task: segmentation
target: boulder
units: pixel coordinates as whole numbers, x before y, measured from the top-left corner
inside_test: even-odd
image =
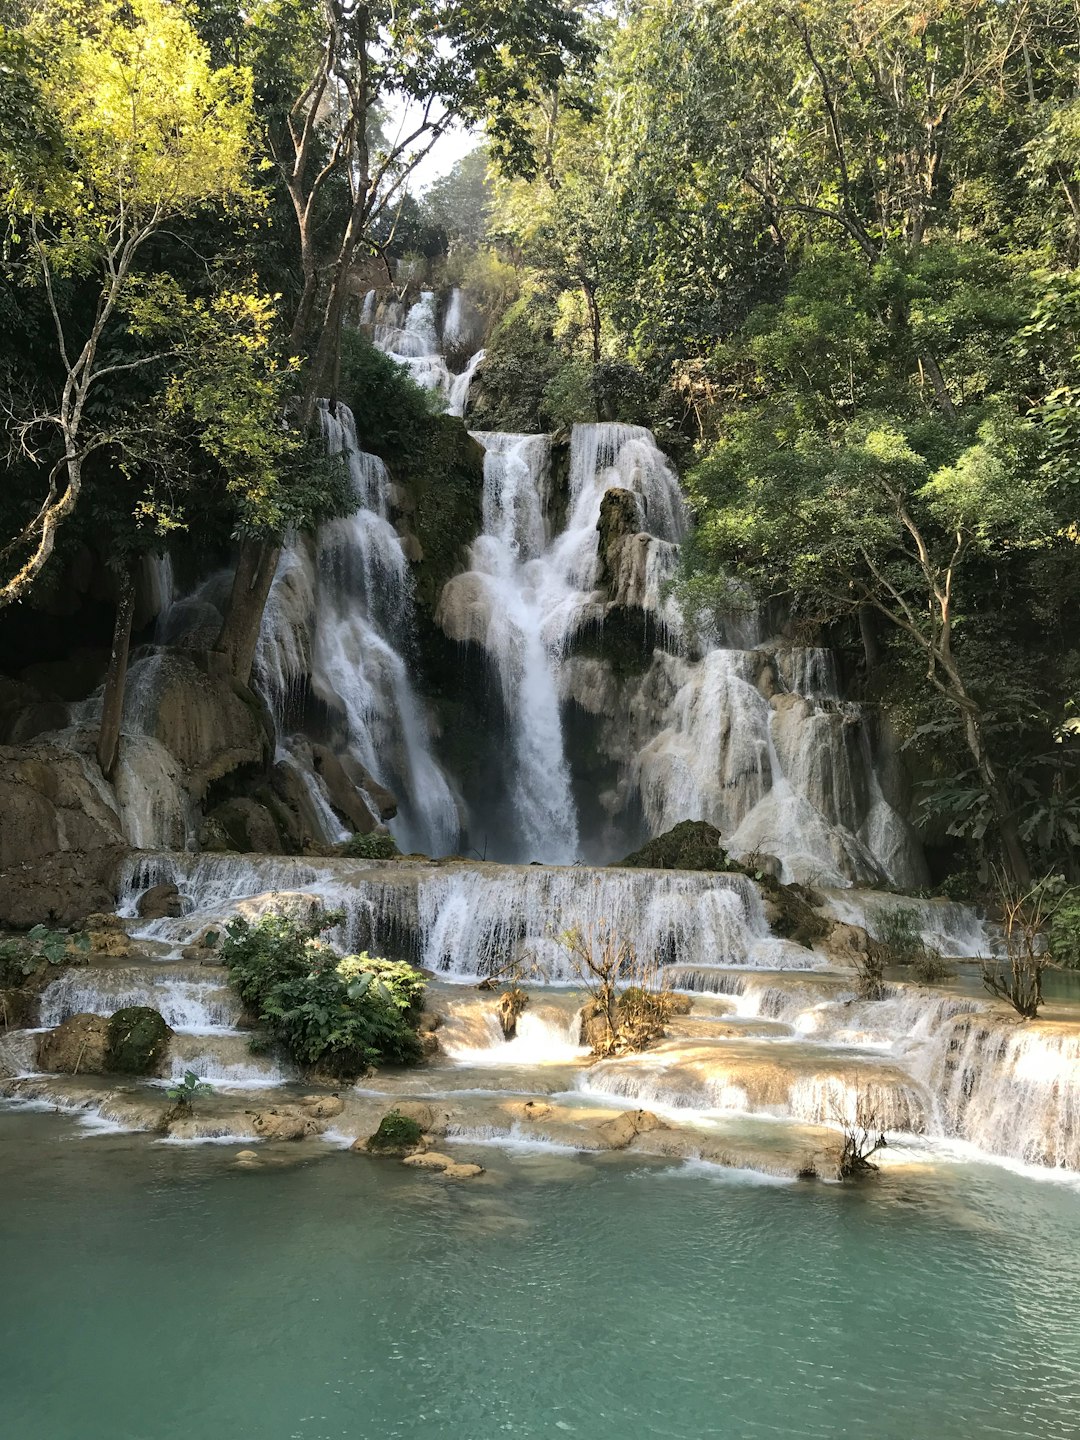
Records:
[[[230,849],[244,853],[269,854],[283,854],[284,849],[280,832],[273,816],[267,807],[248,797],[237,797],[223,802],[212,810],[207,818],[208,825],[216,825],[225,834]]]
[[[308,1114],[318,1119],[329,1119],[340,1115],[345,1108],[343,1099],[337,1095],[322,1096],[318,1095],[301,1097],[299,1103]]]
[[[713,871],[726,871],[733,868],[722,845],[720,831],[708,822],[687,820],[678,824],[668,831],[648,842],[637,851],[616,863],[624,867]]]
[[[441,1172],[446,1179],[458,1179],[473,1178],[484,1173],[484,1167],[474,1163],[452,1163]]]
[[[333,808],[350,824],[357,833],[366,834],[373,830],[378,822],[372,807],[350,778],[342,762],[332,750],[322,745],[314,745],[312,751],[315,769],[322,780]]]
[[[41,1070],[52,1073],[79,1074],[101,1074],[106,1072],[109,1046],[109,1021],[105,1017],[88,1013],[72,1015],[40,1039],[36,1061]]]
[[[125,724],[158,740],[176,760],[189,793],[202,800],[211,784],[242,767],[267,767],[274,753],[273,722],[262,699],[230,673],[220,658],[209,652],[163,652],[134,661],[129,671],[124,713]]]
[[[156,1075],[161,1073],[173,1032],[159,1012],[149,1007],[141,1006],[129,1006],[114,1012],[108,1023],[108,1051],[106,1059],[107,1068],[114,1072],[141,1075]]]
[[[597,1134],[612,1149],[626,1148],[639,1134],[668,1127],[654,1113],[644,1110],[626,1112],[603,1123],[598,1127]]]
[[[444,1171],[456,1164],[451,1157],[436,1151],[425,1151],[420,1153],[406,1156],[402,1163],[411,1167]]]
[[[871,942],[868,933],[864,927],[839,921],[834,921],[818,946],[832,961],[841,966],[856,966],[870,954]]]
[[[554,1113],[552,1105],[544,1101],[530,1100],[522,1102],[511,1102],[504,1107],[506,1111],[516,1119],[528,1122],[534,1122],[548,1118]]]
[[[36,1025],[39,1011],[39,996],[33,989],[18,987],[12,988],[0,989],[0,1029],[28,1028]]]
[[[430,1128],[412,1116],[404,1113],[406,1106],[402,1105],[391,1110],[383,1116],[376,1130],[365,1142],[365,1147],[369,1152],[396,1155],[406,1155],[417,1149],[423,1141],[424,1132]],[[429,1107],[423,1106],[423,1111],[429,1111]]]
[[[340,763],[346,775],[358,789],[362,790],[376,810],[381,820],[385,822],[396,817],[398,810],[398,801],[394,794],[384,786],[353,756],[347,754],[340,757]]]
[[[321,1133],[326,1127],[301,1107],[289,1107],[283,1106],[254,1113],[251,1122],[254,1133],[262,1139],[284,1141],[299,1141],[310,1135]]]
[[[183,903],[178,887],[170,883],[163,883],[149,888],[141,894],[137,903],[137,913],[141,918],[151,920],[166,918],[180,918],[183,913]]]
[[[92,755],[93,737],[75,732],[62,743],[41,741],[20,748],[0,746],[0,927],[27,928],[37,923],[65,926],[80,924],[89,912],[115,908],[118,868],[127,847],[118,816],[110,804]]]

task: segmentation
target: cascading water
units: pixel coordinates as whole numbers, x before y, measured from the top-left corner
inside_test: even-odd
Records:
[[[279,721],[295,689],[308,682],[314,695],[344,719],[348,748],[363,767],[399,796],[399,815],[390,826],[401,848],[439,855],[455,849],[459,830],[458,808],[445,775],[434,756],[428,720],[413,685],[408,652],[412,636],[412,580],[398,534],[387,516],[387,473],[381,460],[359,448],[352,411],[323,404],[321,414],[328,451],[345,459],[352,481],[358,509],[322,528],[314,544],[298,539],[283,550],[268,602],[256,660],[257,673]]]
[[[449,351],[464,351],[472,341],[476,328],[467,313],[467,303],[460,289],[453,289],[442,324],[441,344],[437,321],[435,292],[423,290],[415,303],[406,310],[402,302],[395,299],[378,301],[376,291],[369,292],[362,311],[361,324],[370,327],[374,344],[407,369],[416,383],[441,395],[448,414],[459,417],[465,414],[471,382],[483,358],[483,350],[477,349],[470,357],[463,371],[452,373],[445,357]]]
[[[923,879],[921,858],[910,829],[881,793],[862,712],[839,700],[835,662],[828,651],[768,642],[747,625],[730,627],[733,643],[715,643],[696,655],[668,591],[687,523],[677,478],[646,429],[616,424],[589,424],[572,429],[565,524],[552,535],[554,500],[549,437],[476,432],[486,451],[483,531],[470,548],[468,570],[445,583],[435,618],[449,638],[485,649],[499,684],[510,733],[517,838],[506,858],[566,863],[581,843],[570,781],[573,760],[563,731],[566,701],[600,720],[600,748],[625,777],[605,806],[616,819],[604,859],[629,849],[630,815],[639,806],[649,833],[661,833],[684,819],[706,819],[718,826],[734,853],[777,855],[789,880],[911,884]],[[608,614],[630,608],[650,616],[661,645],[643,655],[644,675],[620,685],[602,654]],[[640,530],[601,553],[604,497],[614,495]],[[590,629],[599,636],[599,660],[586,660],[573,653]]]

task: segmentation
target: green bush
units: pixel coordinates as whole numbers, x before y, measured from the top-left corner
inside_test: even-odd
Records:
[[[53,931],[42,925],[36,925],[23,936],[11,938],[0,942],[0,989],[19,987],[29,978],[47,966],[59,966],[82,959],[90,947],[90,937],[84,933],[69,934],[62,931]]]
[[[373,831],[366,834],[355,833],[340,846],[340,853],[346,857],[373,860],[391,859],[401,854],[392,835],[379,831]]]
[[[1080,970],[1080,891],[1073,890],[1058,906],[1050,923],[1048,937],[1048,946],[1054,961],[1067,968]]]
[[[317,912],[309,921],[282,914],[266,914],[253,924],[238,918],[228,926],[220,955],[240,996],[297,1064],[317,1067],[343,1079],[357,1076],[375,1063],[416,1064],[422,1053],[416,1030],[423,1003],[424,981],[413,967],[364,954],[342,958],[319,937],[344,917],[338,912]]]

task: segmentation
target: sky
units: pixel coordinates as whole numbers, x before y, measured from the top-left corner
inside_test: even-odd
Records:
[[[417,167],[412,176],[409,188],[415,195],[425,190],[432,182],[450,171],[456,162],[480,143],[481,135],[478,129],[455,124],[448,132],[437,141],[431,152]],[[407,107],[399,100],[389,108],[389,118],[385,128],[387,133],[392,136],[407,114]],[[418,113],[418,107],[414,107],[414,113]]]

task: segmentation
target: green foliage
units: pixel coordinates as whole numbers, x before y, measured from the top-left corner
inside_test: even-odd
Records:
[[[39,923],[23,935],[0,941],[0,988],[11,988],[21,986],[26,979],[37,974],[45,967],[54,967],[77,962],[90,950],[90,937],[82,932],[72,933],[52,930]]]
[[[158,1011],[149,1007],[131,1006],[116,1011],[109,1020],[107,1067],[111,1071],[140,1075],[157,1074],[167,1052],[172,1031]]]
[[[187,1070],[182,1078],[166,1090],[167,1097],[182,1111],[189,1114],[194,1109],[194,1102],[197,1098],[214,1094],[213,1086],[199,1079],[195,1072]]]
[[[883,912],[875,923],[875,938],[887,951],[891,962],[900,965],[912,964],[922,954],[924,946],[915,915],[908,907],[898,907]]]
[[[340,913],[326,912],[305,921],[285,914],[266,914],[253,924],[241,918],[229,924],[220,954],[241,997],[298,1065],[314,1066],[341,1078],[356,1076],[375,1063],[415,1063],[422,1055],[416,1032],[424,991],[423,979],[411,966],[364,955],[341,958],[320,936],[344,918]]]
[[[1080,891],[1071,887],[1055,909],[1048,930],[1048,946],[1053,959],[1059,964],[1067,968],[1080,970]]]
[[[339,853],[350,858],[370,860],[386,860],[395,858],[401,853],[392,835],[382,831],[373,831],[366,834],[355,833],[340,846]]]
[[[367,1142],[367,1149],[372,1152],[401,1153],[414,1149],[421,1143],[423,1133],[422,1128],[417,1121],[394,1110],[383,1117],[377,1129]]]

